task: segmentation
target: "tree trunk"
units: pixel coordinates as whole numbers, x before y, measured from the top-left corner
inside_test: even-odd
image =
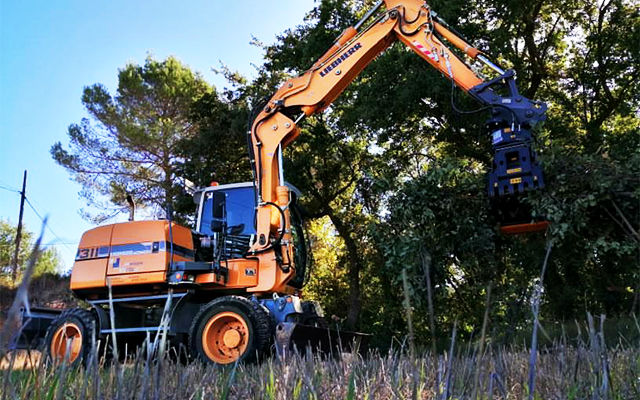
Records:
[[[169,156],[169,151],[167,147],[163,151],[163,158],[162,167],[164,175],[163,180],[164,202],[163,208],[167,214],[166,216],[171,222],[173,219],[173,204],[172,188],[173,184],[172,179],[172,171],[171,164]]]
[[[346,322],[346,328],[354,331],[357,327],[362,306],[361,300],[360,274],[362,267],[361,258],[357,244],[352,235],[351,230],[344,221],[333,212],[333,210],[329,210],[328,215],[339,234],[344,239],[347,255],[347,272],[349,288],[349,297],[348,312]]]

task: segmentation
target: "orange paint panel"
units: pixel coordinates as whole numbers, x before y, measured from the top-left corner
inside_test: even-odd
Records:
[[[84,233],[79,246],[88,256],[86,260],[76,261],[71,274],[71,289],[105,288],[107,276],[116,285],[125,285],[139,283],[164,283],[166,271],[169,264],[169,251],[162,250],[172,236],[174,244],[181,247],[180,252],[193,251],[192,235],[190,229],[172,223],[172,235],[169,234],[169,221],[137,221],[108,225],[92,229]],[[98,248],[105,248],[110,249],[109,258],[90,258],[107,252],[97,253]],[[175,254],[173,261],[192,261],[194,259]],[[158,242],[154,247],[153,242]]]
[[[111,240],[112,231],[114,226],[115,225],[108,225],[102,226],[88,230],[83,234],[78,247],[81,248],[97,247],[102,246],[108,246]]]
[[[229,272],[228,282],[227,286],[248,287],[252,287],[258,284],[259,272],[258,262],[255,260],[249,260],[239,259],[237,260],[230,260],[228,264]]]
[[[281,268],[277,265],[272,252],[269,252],[258,255],[260,267],[259,272],[259,281],[257,286],[248,289],[247,292],[266,293],[271,293],[275,292],[286,293],[288,289],[286,282],[290,280],[295,274],[295,269],[291,268],[287,273],[283,272]]]
[[[277,148],[280,143],[287,143],[295,139],[299,134],[299,130],[290,118],[281,113],[277,113],[268,116],[266,121],[261,122],[258,118],[254,124],[253,130],[254,134],[253,146],[255,154],[260,153],[261,167],[259,174],[262,178],[262,200],[266,202],[277,202],[278,171]],[[265,238],[269,236],[269,232],[275,232],[280,227],[279,220],[279,212],[272,206],[265,205],[258,208],[257,215],[258,227],[258,239],[262,234]],[[265,241],[261,245],[259,240],[254,243],[254,249],[258,249],[263,248],[269,244]]]
[[[238,260],[229,260],[227,266],[229,270],[226,284],[223,279],[217,281],[215,273],[200,274],[196,276],[196,283],[205,285],[208,284],[216,284],[223,285],[227,288],[248,288],[258,285],[259,273],[258,260],[236,259]]]
[[[549,228],[550,222],[546,221],[522,224],[504,226],[500,227],[500,233],[507,235],[513,235],[525,233],[530,233],[544,231]]]
[[[108,258],[100,258],[102,259],[97,259],[76,261],[73,266],[70,283],[70,290],[104,287],[105,285],[105,280]]]
[[[424,0],[384,0],[385,6],[388,10],[401,6],[409,11],[413,11],[413,15],[415,15],[415,12],[424,6],[428,6]]]
[[[322,57],[319,58],[314,65],[315,67],[321,64],[328,59],[343,46],[350,40],[357,35],[356,29],[352,27],[348,27],[338,38],[332,47],[327,50]]]
[[[196,283],[201,285],[214,284],[220,285],[224,285],[226,286],[224,283],[224,278],[220,275],[217,276],[213,273],[203,273],[205,274],[200,274],[196,275],[195,282]]]
[[[285,99],[285,106],[319,106],[318,112],[330,105],[345,89],[361,71],[383,51],[395,39],[390,34],[397,22],[393,20],[388,20],[354,38],[345,45],[343,49],[316,66],[310,72],[308,87],[291,94],[276,93],[272,99]]]
[[[111,245],[118,245],[145,242],[164,241],[169,241],[169,222],[164,220],[156,221],[136,221],[117,224],[113,225],[112,241]],[[172,228],[173,240],[175,244],[186,248],[193,249],[191,234],[189,229],[173,223]]]
[[[165,272],[150,272],[146,273],[128,274],[111,276],[107,278],[111,283],[112,286],[135,285],[147,284],[162,283],[166,283],[166,277]]]

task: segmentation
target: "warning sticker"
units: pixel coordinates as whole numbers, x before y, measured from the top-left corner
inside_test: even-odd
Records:
[[[431,59],[435,61],[437,61],[436,57],[438,57],[435,54],[430,51],[420,43],[416,41],[413,41],[412,44],[421,52]]]

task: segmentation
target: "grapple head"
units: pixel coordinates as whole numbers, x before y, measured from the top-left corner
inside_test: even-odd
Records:
[[[538,161],[536,153],[532,145],[532,137],[530,129],[506,127],[499,128],[493,127],[492,132],[492,142],[494,154],[493,165],[488,177],[488,194],[492,202],[494,214],[499,220],[501,233],[508,235],[513,235],[547,230],[549,222],[532,218],[531,208],[522,201],[522,197],[528,192],[544,188],[544,181],[541,167]]]
[[[542,172],[532,145],[532,129],[546,118],[547,105],[543,102],[530,100],[520,94],[517,88],[514,70],[508,70],[495,78],[471,88],[468,92],[480,102],[490,107],[492,116],[487,122],[487,128],[492,137],[494,157],[492,168],[488,178],[488,192],[495,214],[501,224],[503,233],[520,233],[545,229],[548,224],[540,224],[531,217],[530,207],[521,201],[522,194],[545,187]],[[513,228],[509,231],[506,227],[520,225],[519,229]]]
[[[494,154],[493,167],[489,175],[489,184],[488,191],[490,197],[499,197],[518,194],[544,187],[542,172],[535,152],[531,145],[531,133],[526,129],[514,130],[508,128],[496,129],[492,134]]]

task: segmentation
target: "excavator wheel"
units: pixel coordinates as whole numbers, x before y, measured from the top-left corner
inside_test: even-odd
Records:
[[[225,296],[214,300],[203,306],[196,315],[190,328],[189,341],[189,347],[192,355],[205,363],[222,365],[231,364],[237,361],[252,362],[257,360],[263,353],[269,349],[273,330],[271,319],[263,307],[259,304],[240,296]]]
[[[86,362],[93,347],[95,338],[94,330],[97,323],[93,314],[89,311],[77,308],[63,311],[48,327],[45,337],[45,354],[48,359],[56,365],[64,361],[71,365],[75,365],[84,361]]]

